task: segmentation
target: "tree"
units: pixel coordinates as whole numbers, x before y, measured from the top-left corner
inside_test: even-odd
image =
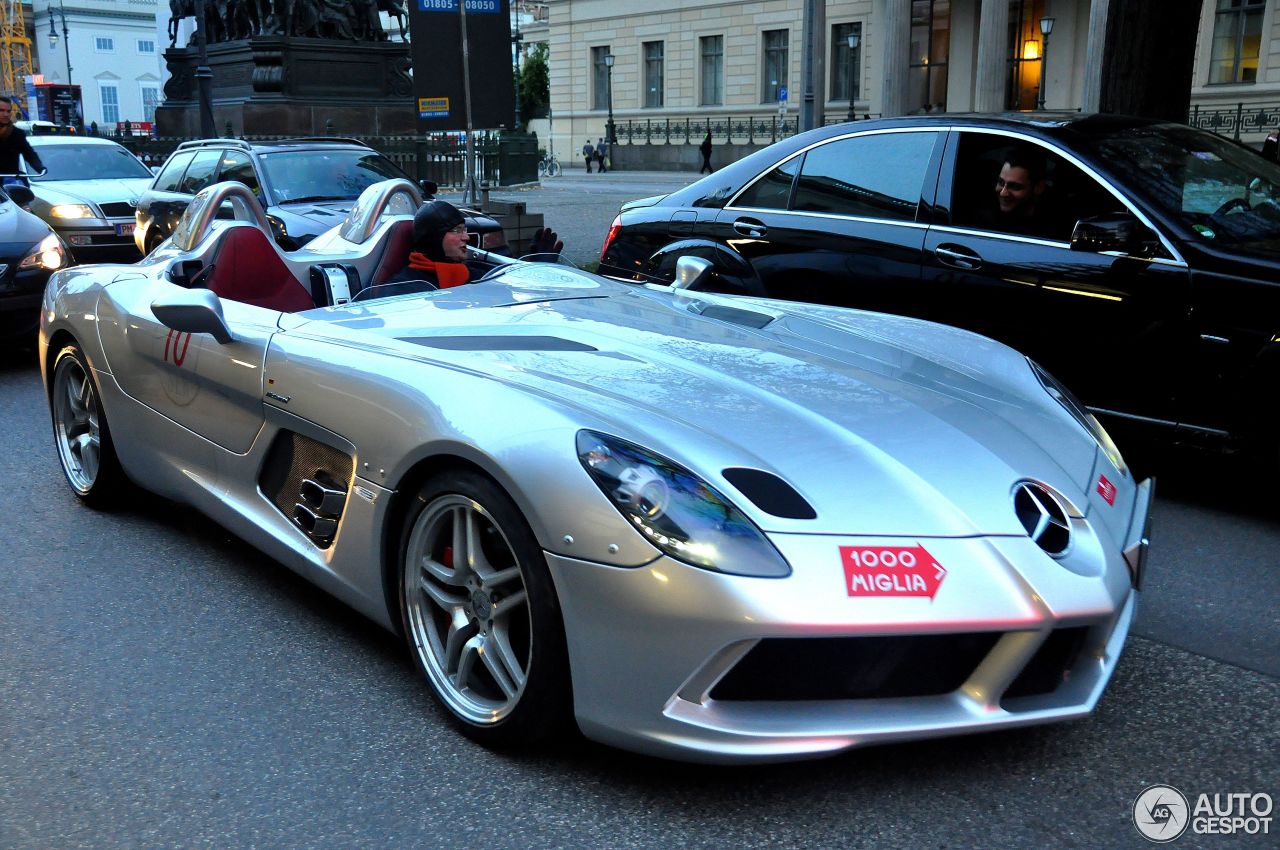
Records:
[[[519,87],[520,97],[520,112],[523,123],[535,118],[545,117],[548,111],[549,101],[548,45],[543,42],[533,45],[525,58],[520,73]]]
[[[1137,115],[1177,122],[1186,122],[1190,99],[1196,39],[1201,11],[1200,0],[1111,0],[1108,14],[1099,111]]]

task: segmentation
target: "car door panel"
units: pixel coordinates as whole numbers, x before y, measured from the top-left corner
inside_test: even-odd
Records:
[[[136,400],[231,452],[245,453],[261,429],[264,420],[262,370],[267,345],[277,329],[279,313],[223,299],[223,313],[235,339],[223,345],[207,334],[180,333],[164,326],[151,314],[150,305],[170,284],[141,279],[117,282],[106,289],[98,305],[99,330],[103,351],[121,389]]]

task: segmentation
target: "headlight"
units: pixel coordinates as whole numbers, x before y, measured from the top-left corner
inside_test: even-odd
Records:
[[[1091,435],[1116,468],[1123,474],[1127,474],[1127,467],[1118,449],[1102,425],[1068,389],[1036,362],[1028,358],[1029,365],[1043,387]]]
[[[53,217],[64,219],[78,219],[95,218],[97,217],[92,208],[87,205],[81,204],[57,204],[52,207],[50,213]]]
[[[618,438],[582,430],[577,434],[577,451],[584,468],[622,515],[652,544],[671,557],[694,566],[729,574],[762,577],[785,577],[791,573],[789,565],[755,525],[716,490],[684,468],[641,447]]]
[[[55,234],[50,234],[43,239],[20,261],[18,269],[44,268],[51,271],[64,267],[67,263],[66,249],[60,239]]]

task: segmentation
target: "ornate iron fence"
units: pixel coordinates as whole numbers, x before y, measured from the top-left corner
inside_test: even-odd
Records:
[[[736,144],[770,144],[799,132],[798,119],[795,115],[777,115],[746,114],[697,117],[629,119],[614,122],[618,144],[698,144],[706,133],[710,133],[714,142]],[[841,115],[824,118],[824,124],[842,123],[848,119]],[[862,113],[857,118],[879,117],[878,114]]]
[[[1280,129],[1280,104],[1250,104],[1247,108],[1242,101],[1231,107],[1210,108],[1194,104],[1188,122],[1191,126],[1231,137],[1240,142],[1242,134],[1256,134],[1267,135],[1270,131]]]

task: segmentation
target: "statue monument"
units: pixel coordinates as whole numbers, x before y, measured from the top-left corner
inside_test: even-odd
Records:
[[[196,68],[200,61],[194,35],[186,46],[177,46],[180,21],[204,11],[203,26],[212,78],[212,106],[216,131],[222,135],[229,124],[234,135],[406,134],[416,132],[417,112],[414,106],[409,45],[404,41],[408,12],[399,0],[203,0],[170,0],[169,45],[164,55],[171,75],[164,88],[165,99],[155,115],[160,136],[199,137],[200,129]],[[380,11],[388,13],[400,34],[395,42],[381,23]]]

